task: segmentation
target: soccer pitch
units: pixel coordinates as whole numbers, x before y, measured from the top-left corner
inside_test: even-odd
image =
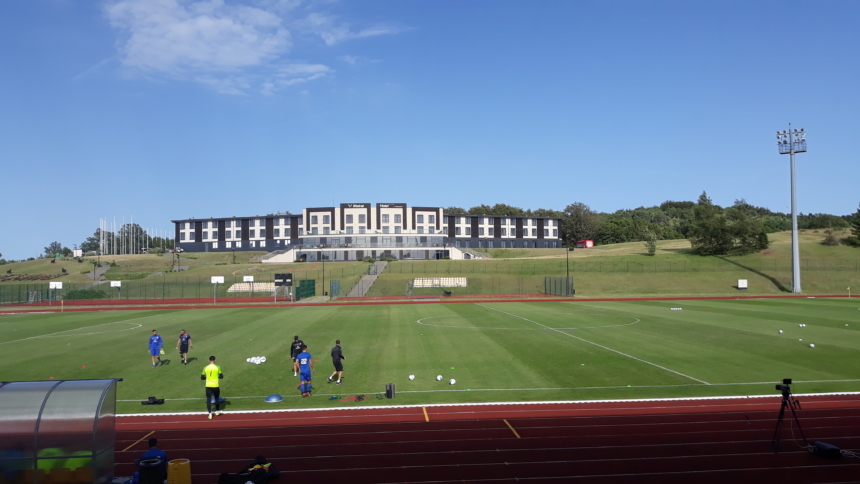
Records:
[[[613,399],[731,395],[776,394],[774,384],[793,377],[795,393],[860,391],[860,303],[847,299],[774,299],[677,301],[480,303],[358,305],[268,308],[111,311],[0,315],[0,381],[63,379],[124,378],[118,386],[119,413],[205,411],[205,395],[200,373],[213,354],[226,375],[220,384],[229,410],[347,407],[386,404],[424,404],[478,402]],[[314,396],[301,398],[289,359],[289,346],[295,334],[305,341],[315,360]],[[336,339],[342,340],[345,372],[343,386],[325,383],[333,370],[330,353]],[[152,369],[146,343],[154,328],[165,338],[165,365]],[[174,349],[181,328],[193,337],[192,363],[185,367]],[[381,394],[386,383],[397,384],[397,397],[392,400],[371,396],[355,402],[350,396]],[[163,406],[142,406],[139,402],[150,396],[167,399]],[[267,404],[263,398],[277,392],[285,397],[283,403]],[[257,366],[245,361],[252,356],[267,356],[267,362]]]

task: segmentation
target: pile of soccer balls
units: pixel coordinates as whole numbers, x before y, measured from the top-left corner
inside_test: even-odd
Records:
[[[436,380],[439,381],[443,381],[444,379],[442,375],[437,375]],[[410,381],[415,380],[415,376],[414,374],[410,374],[408,378]],[[456,384],[456,380],[454,379],[450,379],[449,382],[450,385],[454,385]]]
[[[258,356],[260,357],[255,357],[247,358],[246,361],[250,363],[259,365],[259,364],[267,362],[266,361],[266,357],[264,356]]]

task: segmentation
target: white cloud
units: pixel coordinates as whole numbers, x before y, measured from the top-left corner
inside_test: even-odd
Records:
[[[332,69],[321,63],[288,62],[282,58],[293,48],[293,38],[287,26],[287,16],[298,12],[303,0],[249,0],[249,4],[228,3],[223,0],[111,0],[104,9],[111,25],[122,34],[117,46],[121,63],[127,71],[144,78],[165,80],[176,79],[201,83],[225,94],[245,94],[257,87],[262,94],[271,95],[281,88],[322,78],[334,73]],[[376,27],[355,31],[332,15],[311,12],[289,24],[297,32],[321,37],[328,46],[347,40],[393,33],[398,29]],[[358,58],[344,56],[342,60],[354,63]],[[301,11],[305,12],[314,9],[314,4]]]

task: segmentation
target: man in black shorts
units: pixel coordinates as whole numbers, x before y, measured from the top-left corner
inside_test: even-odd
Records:
[[[343,366],[341,360],[346,360],[342,353],[342,349],[340,345],[340,340],[336,340],[336,346],[332,349],[331,354],[333,360],[333,364],[335,369],[331,376],[328,379],[328,383],[332,383],[334,375],[338,376],[336,384],[341,386],[342,382]]]
[[[188,357],[188,353],[189,345],[193,350],[193,343],[189,334],[182,328],[177,344],[176,349],[179,350],[182,360],[182,364],[187,364]]]
[[[304,342],[300,340],[298,335],[294,336],[294,341],[291,345],[291,359],[293,363],[294,377],[298,376],[298,372],[299,366],[297,360],[297,355],[301,353]]]

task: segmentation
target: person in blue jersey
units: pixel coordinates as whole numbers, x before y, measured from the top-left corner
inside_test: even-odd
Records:
[[[187,365],[188,361],[188,351],[189,345],[193,350],[193,343],[190,335],[185,331],[187,330],[182,329],[178,339],[176,349],[179,350],[182,359],[182,363]]]
[[[297,363],[299,364],[300,374],[300,380],[301,382],[299,386],[303,397],[310,396],[312,387],[311,389],[312,372],[316,372],[311,354],[307,352],[308,346],[304,344],[301,348],[302,352],[297,355]]]
[[[161,460],[162,479],[167,479],[167,463],[168,461],[166,453],[164,451],[157,448],[158,441],[154,437],[148,440],[149,450],[143,454],[140,458],[140,460],[150,459],[157,458]]]
[[[149,340],[149,347],[148,351],[151,356],[152,364],[152,368],[154,368],[161,365],[161,360],[160,355],[163,350],[164,345],[161,336],[157,334],[157,330],[152,330],[152,335]]]

